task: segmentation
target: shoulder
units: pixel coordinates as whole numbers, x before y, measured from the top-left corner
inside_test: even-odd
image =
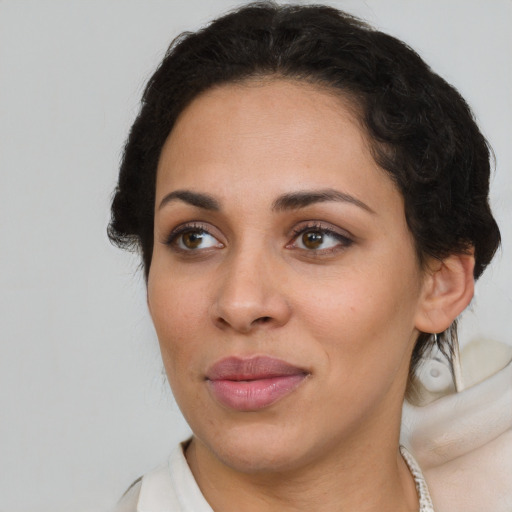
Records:
[[[168,511],[177,512],[182,510],[180,503],[180,494],[185,491],[175,483],[179,478],[183,468],[178,468],[170,464],[177,457],[174,451],[168,462],[161,465],[147,473],[142,477],[133,482],[125,492],[112,512],[138,512],[142,511],[149,512],[157,511],[160,512]]]
[[[502,369],[490,377],[456,394],[450,394],[422,407],[415,407],[405,403],[402,427],[402,441],[418,461],[429,487],[436,512],[479,512],[490,510],[494,512],[510,512],[512,500],[512,361]]]
[[[137,505],[142,485],[142,477],[131,484],[129,488],[125,492],[112,512],[137,512]]]
[[[149,472],[130,486],[123,496],[113,512],[180,512],[194,510],[194,512],[212,512],[211,508],[205,500],[191,472],[185,457],[184,449],[188,443],[181,443],[173,451],[165,463]]]

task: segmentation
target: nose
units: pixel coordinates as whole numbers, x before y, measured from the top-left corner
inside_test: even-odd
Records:
[[[270,255],[265,255],[262,250],[257,254],[252,251],[244,251],[230,258],[224,263],[219,279],[216,296],[213,306],[213,319],[217,326],[223,329],[231,329],[240,333],[246,334],[264,326],[268,328],[280,327],[287,323],[291,315],[291,309],[289,301],[283,290],[283,272],[278,262],[274,261]]]

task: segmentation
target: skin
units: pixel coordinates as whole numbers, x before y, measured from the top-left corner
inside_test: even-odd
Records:
[[[446,308],[446,296],[465,301],[450,279],[456,274],[456,284],[469,283],[470,262],[460,258],[425,273],[420,267],[406,222],[402,197],[386,173],[372,160],[367,141],[348,100],[309,85],[277,79],[213,88],[195,99],[179,118],[162,151],[157,173],[154,252],[148,279],[148,304],[160,343],[163,360],[175,398],[195,435],[185,455],[203,494],[216,512],[229,511],[301,510],[416,511],[419,503],[412,478],[397,450],[401,412],[412,348],[420,328],[437,332],[456,312]],[[220,404],[209,390],[205,377],[210,365],[227,356],[249,357],[262,355],[278,358],[307,371],[308,377],[290,394],[260,411],[235,411]],[[286,194],[327,190],[341,192],[344,200],[315,201],[306,206],[275,208],[276,200]],[[170,193],[184,190],[209,196],[219,206],[190,204],[190,196],[168,197]],[[303,233],[323,238],[318,249],[304,245]],[[185,244],[199,234],[203,237],[195,248]],[[188,231],[175,235],[176,228],[186,226]]]

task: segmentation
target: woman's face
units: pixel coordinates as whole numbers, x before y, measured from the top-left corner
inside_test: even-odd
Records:
[[[401,407],[412,349],[418,333],[415,326],[422,299],[422,276],[404,214],[403,199],[388,176],[373,161],[364,135],[346,101],[330,93],[306,84],[271,81],[219,87],[200,95],[182,114],[163,148],[157,173],[154,252],[148,280],[148,301],[172,391],[200,446],[226,465],[245,471],[299,467],[322,457],[335,457],[351,443],[398,434]]]

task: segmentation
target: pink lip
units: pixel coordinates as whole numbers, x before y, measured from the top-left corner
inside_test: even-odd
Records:
[[[209,388],[213,395],[220,403],[229,408],[241,411],[255,411],[269,406],[294,391],[308,375],[306,371],[280,360],[264,356],[259,356],[246,359],[231,357],[223,359],[216,363],[208,370],[206,378]]]

